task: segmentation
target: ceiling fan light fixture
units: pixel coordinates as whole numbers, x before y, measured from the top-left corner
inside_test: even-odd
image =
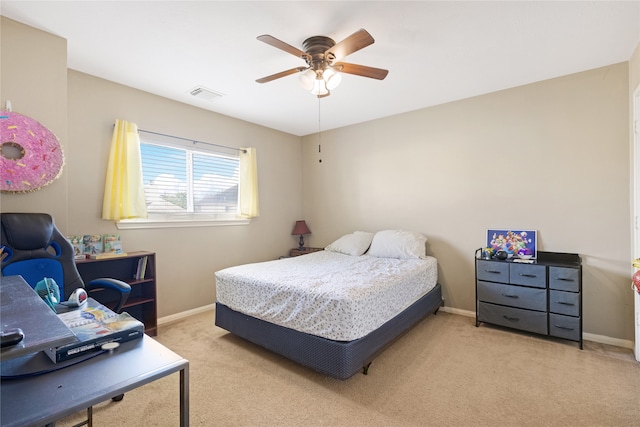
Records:
[[[313,89],[315,78],[316,80],[316,74],[314,70],[310,69],[309,69],[299,75],[299,81],[302,87],[306,90],[310,91]]]
[[[332,90],[336,88],[340,83],[342,79],[342,75],[331,68],[327,68],[323,73],[323,78],[326,83],[327,90]]]
[[[314,80],[313,84],[313,88],[311,89],[311,93],[314,95],[319,96],[323,96],[328,94],[329,92],[327,88],[325,80],[323,79],[321,75],[317,75],[319,76]]]

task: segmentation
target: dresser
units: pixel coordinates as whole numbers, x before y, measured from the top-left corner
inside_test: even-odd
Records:
[[[581,349],[583,348],[582,328],[582,265],[580,256],[576,254],[538,251],[536,260],[529,262],[523,262],[513,259],[503,260],[478,258],[478,250],[475,261],[476,305],[476,327],[483,322],[578,342]]]

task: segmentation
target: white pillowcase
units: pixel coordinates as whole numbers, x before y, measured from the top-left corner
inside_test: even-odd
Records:
[[[359,256],[365,253],[369,247],[375,234],[373,233],[358,231],[343,236],[338,239],[326,247],[325,250],[355,256]]]
[[[367,254],[375,257],[384,258],[398,258],[402,259],[423,258],[426,256],[426,237],[419,233],[400,230],[384,230],[376,233],[373,238],[371,245]]]

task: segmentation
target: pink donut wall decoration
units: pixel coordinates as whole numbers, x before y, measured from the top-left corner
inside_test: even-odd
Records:
[[[51,183],[61,175],[64,162],[64,155],[58,138],[46,127],[32,118],[14,112],[0,111],[0,141],[1,145],[0,166],[0,191],[11,193],[21,193],[35,191]]]

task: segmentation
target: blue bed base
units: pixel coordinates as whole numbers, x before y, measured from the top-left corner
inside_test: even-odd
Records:
[[[359,371],[366,374],[373,358],[389,344],[429,314],[436,314],[443,302],[440,285],[436,284],[432,290],[398,315],[364,337],[351,341],[335,341],[301,332],[264,321],[238,312],[220,303],[216,303],[216,325],[238,336],[319,372],[341,380],[346,380]]]

